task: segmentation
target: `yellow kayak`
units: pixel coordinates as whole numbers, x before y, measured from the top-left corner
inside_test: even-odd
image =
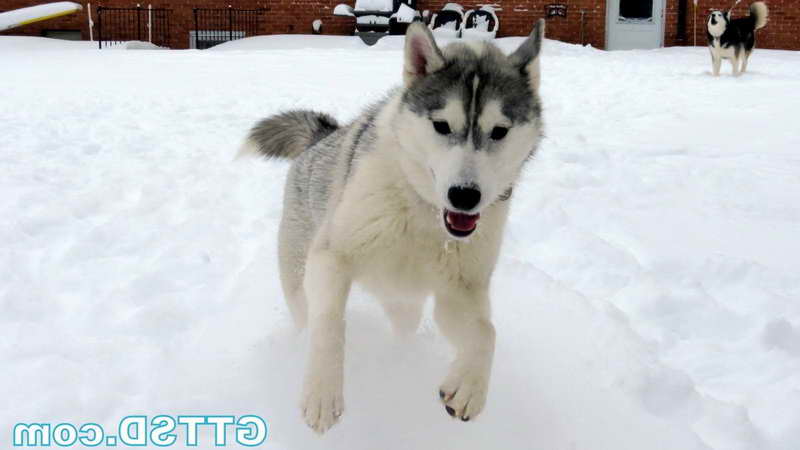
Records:
[[[0,13],[0,31],[4,31],[13,28],[37,22],[51,19],[75,13],[82,10],[82,6],[79,3],[63,1],[64,2],[56,2],[33,6]]]

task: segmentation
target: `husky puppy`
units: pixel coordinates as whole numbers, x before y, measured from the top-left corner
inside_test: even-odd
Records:
[[[712,60],[713,75],[718,77],[722,58],[730,59],[735,77],[746,71],[749,59],[755,45],[755,31],[762,28],[766,25],[768,17],[768,8],[764,2],[756,2],[750,5],[750,16],[732,20],[730,20],[730,11],[726,12],[715,10],[711,12],[707,24],[707,32],[708,44]]]
[[[496,334],[490,318],[489,288],[509,210],[511,191],[524,166],[536,150],[542,134],[539,57],[545,22],[539,19],[529,37],[509,57],[489,42],[453,43],[440,50],[428,29],[420,23],[410,24],[405,38],[403,84],[348,125],[341,126],[329,115],[311,111],[290,111],[267,118],[255,125],[240,152],[294,160],[285,186],[283,214],[279,232],[279,261],[281,281],[290,312],[298,327],[309,327],[310,344],[301,403],[304,421],[321,434],[337,422],[343,411],[343,375],[346,301],[352,283],[356,281],[377,295],[394,329],[412,334],[418,326],[426,297],[435,296],[435,321],[458,352],[438,392],[448,415],[466,421],[476,418],[486,402]]]

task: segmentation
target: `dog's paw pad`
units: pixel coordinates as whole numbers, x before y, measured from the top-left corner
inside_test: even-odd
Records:
[[[343,412],[343,399],[341,393],[330,390],[321,389],[315,392],[310,392],[304,396],[303,403],[301,407],[303,418],[307,425],[319,434],[323,434],[334,425],[337,423]]]

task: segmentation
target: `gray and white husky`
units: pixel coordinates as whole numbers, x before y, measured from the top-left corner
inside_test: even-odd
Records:
[[[755,32],[767,25],[768,15],[768,8],[764,2],[754,2],[749,9],[749,16],[731,20],[730,15],[731,11],[726,12],[714,10],[710,13],[707,25],[707,38],[712,60],[712,71],[714,76],[718,76],[722,59],[730,59],[734,76],[738,76],[746,71],[751,54],[755,46]]]
[[[279,261],[283,291],[294,320],[299,327],[309,326],[310,346],[301,405],[303,417],[309,426],[321,434],[337,422],[343,411],[344,313],[351,282],[358,282],[378,296],[395,330],[407,333],[416,331],[426,297],[435,296],[435,320],[458,352],[438,393],[449,415],[466,421],[477,417],[486,401],[496,334],[490,318],[489,288],[508,216],[511,191],[523,167],[536,151],[542,133],[539,55],[544,33],[544,21],[539,19],[529,37],[508,57],[491,43],[453,43],[440,50],[426,26],[416,22],[409,27],[405,38],[403,85],[345,127],[330,116],[312,111],[291,111],[267,118],[255,125],[240,152],[294,160],[285,186],[283,215],[279,232]]]

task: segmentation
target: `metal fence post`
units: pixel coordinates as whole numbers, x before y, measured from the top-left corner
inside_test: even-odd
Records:
[[[97,10],[98,20],[98,32],[99,38],[98,43],[99,49],[102,49],[103,36],[102,29],[103,31],[102,24],[102,14],[103,8],[102,6],[98,6]]]
[[[141,41],[141,8],[140,4],[137,4],[136,10],[137,22],[137,40]]]
[[[172,10],[164,10],[164,12],[163,12],[166,24],[165,27],[165,39],[166,45],[167,47],[171,47],[170,33],[170,14],[168,13]]]
[[[152,43],[152,6],[150,3],[148,6],[148,19],[147,23],[148,35],[148,42]]]
[[[229,41],[233,41],[233,34],[232,36],[233,30],[233,12],[232,7],[233,6],[229,5]]]

